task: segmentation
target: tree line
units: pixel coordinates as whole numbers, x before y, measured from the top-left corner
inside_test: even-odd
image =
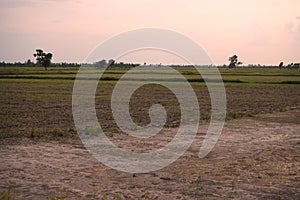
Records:
[[[52,63],[51,60],[54,54],[45,52],[41,49],[36,49],[36,52],[32,55],[36,58],[36,62],[34,62],[30,59],[22,63],[20,62],[9,63],[5,62],[0,62],[0,67],[44,67],[46,71],[50,67],[57,67],[68,68],[72,67],[79,68],[80,66],[84,67],[101,68],[131,68],[139,66],[141,64],[129,63],[119,62],[118,64],[114,59],[107,60],[103,59],[99,61],[95,62],[91,64],[85,63],[80,64],[76,63],[69,63],[65,62],[57,63]],[[228,65],[224,64],[216,67],[221,68],[268,68],[291,69],[300,69],[300,63],[292,63],[285,65],[282,61],[276,66],[271,65],[267,66],[258,64],[256,65],[241,66],[243,63],[239,60],[237,55],[233,55],[228,58],[229,63]],[[177,68],[182,67],[194,67],[191,65],[171,65],[171,67]],[[155,66],[159,67],[162,64],[156,65],[150,65],[148,66]],[[146,63],[143,64],[146,65]]]

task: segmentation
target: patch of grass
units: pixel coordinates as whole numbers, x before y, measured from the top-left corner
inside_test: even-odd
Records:
[[[201,118],[206,121],[210,120],[211,116],[207,113],[203,113],[205,114],[201,114]]]
[[[36,134],[34,128],[32,127],[30,132],[30,136],[28,137],[32,138],[36,137]]]
[[[8,185],[8,187],[6,191],[4,191],[0,192],[0,200],[15,200],[22,199],[26,200],[28,199],[22,198],[20,197],[20,193],[17,189],[16,184],[13,182],[9,182]]]
[[[257,83],[280,84],[300,84],[300,70],[289,70],[267,69],[221,69],[220,72],[224,83]],[[0,79],[32,79],[55,80],[75,80],[77,71],[77,69],[71,68],[53,68],[49,71],[45,71],[40,68],[6,68],[0,67]],[[87,73],[96,74],[103,73],[101,79],[108,81],[117,81],[124,74],[129,70],[127,69],[108,69],[104,71],[97,69],[88,69],[87,71],[83,70],[82,73]],[[197,82],[201,83],[204,82],[199,73],[196,69],[189,69],[179,68],[178,71],[190,82]],[[151,69],[152,70],[144,70],[132,72],[129,71],[130,74],[159,74],[167,76],[174,73],[163,69],[159,69],[155,70]],[[215,71],[208,69],[201,69],[201,74],[210,75]],[[170,78],[160,80],[163,81],[178,82],[183,81],[178,79]],[[142,80],[134,77],[126,81],[137,81]],[[215,80],[210,80],[211,83]]]
[[[247,116],[245,117],[253,117],[253,113],[249,111],[247,112],[228,112],[226,116],[226,119],[229,120],[235,119],[239,118]]]
[[[192,183],[194,187],[194,189],[195,197],[199,197],[203,195],[202,193],[203,187],[203,180],[201,176],[199,176],[196,180],[192,182]]]
[[[58,129],[55,129],[51,131],[50,134],[54,137],[63,137],[64,136],[64,132],[62,130]]]
[[[87,127],[83,132],[83,134],[93,136],[98,136],[101,130],[100,129],[100,128]]]
[[[20,131],[11,131],[7,133],[4,133],[0,134],[0,139],[11,138],[19,138],[24,137],[24,134]]]
[[[300,84],[300,80],[298,81],[282,81],[278,84]]]
[[[56,191],[50,194],[47,198],[49,200],[65,200],[69,199],[69,195],[67,190],[64,188],[59,188],[57,189],[56,190]]]

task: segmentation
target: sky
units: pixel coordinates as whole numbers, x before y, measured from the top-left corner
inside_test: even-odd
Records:
[[[300,0],[294,0],[191,0],[187,1],[179,0],[42,0],[0,0],[0,61],[11,62],[23,62],[29,59],[34,60],[33,54],[36,48],[40,48],[47,52],[53,53],[53,62],[76,62],[81,63],[96,46],[111,37],[123,32],[145,27],[166,28],[184,34],[200,45],[216,65],[228,64],[228,57],[236,53],[244,64],[260,64],[265,65],[272,64],[277,65],[282,61],[286,64],[293,62],[300,62]],[[132,62],[163,63],[182,62],[176,56],[162,51],[149,51],[137,52],[121,57],[120,60]]]

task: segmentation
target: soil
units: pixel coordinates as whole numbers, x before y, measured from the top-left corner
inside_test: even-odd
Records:
[[[43,82],[31,81],[33,82],[11,81],[1,85],[4,89],[0,90],[0,144],[1,138],[30,136],[39,137],[47,137],[57,131],[61,132],[65,135],[72,135],[75,131],[75,127],[72,114],[72,92],[73,82],[63,82],[57,81]],[[291,109],[300,108],[300,91],[298,85],[278,85],[274,84],[264,85],[235,85],[226,85],[227,107],[227,119],[234,119],[247,116],[253,116],[259,114],[290,110]],[[131,100],[130,111],[133,121],[139,125],[146,125],[151,121],[148,114],[150,106],[157,103],[163,105],[168,113],[166,127],[170,128],[174,127],[178,127],[180,118],[180,110],[177,100],[173,94],[162,87],[152,87],[148,85],[136,91],[133,95]],[[112,81],[108,81],[99,88],[96,98],[96,109],[99,122],[104,131],[109,134],[121,133],[122,132],[117,126],[112,115],[110,95],[116,82]],[[205,85],[198,84],[194,84],[195,89],[199,102],[201,117],[204,122],[210,119],[210,101],[209,94]]]
[[[9,138],[3,139],[0,145],[0,192],[11,193],[18,198],[33,199],[177,199],[300,199],[300,109],[295,109],[284,112],[278,112],[270,114],[260,114],[253,117],[235,119],[227,122],[217,144],[207,157],[199,159],[197,155],[207,128],[207,123],[201,124],[196,138],[190,148],[176,161],[163,169],[149,173],[139,174],[133,174],[117,171],[101,164],[79,143],[64,143],[52,141],[36,141],[26,138]],[[142,144],[134,145],[132,141],[126,139],[126,134],[114,134],[111,140],[118,143],[125,149],[132,149],[149,150],[149,145]],[[165,128],[166,134],[159,134],[154,140],[152,144],[165,145],[176,132],[177,128]]]

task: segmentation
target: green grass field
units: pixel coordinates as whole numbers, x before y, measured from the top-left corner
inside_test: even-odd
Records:
[[[289,70],[267,69],[221,69],[220,72],[224,82],[231,83],[260,83],[287,84],[285,83],[294,84],[300,84],[300,70]],[[0,78],[25,79],[64,79],[75,80],[78,69],[76,68],[51,68],[47,71],[41,68],[31,68],[1,67],[0,70]],[[182,68],[177,70],[186,77],[188,81],[195,82],[203,82],[199,75],[198,71],[194,69],[186,69]],[[128,71],[128,69],[109,69],[104,72],[103,77],[109,80],[114,80],[119,79],[122,75]],[[159,70],[159,72],[151,70],[147,71],[142,70],[140,73],[155,73],[164,74],[168,75],[169,71]],[[212,71],[208,69],[206,70],[201,70],[201,74],[211,74]],[[86,73],[103,73],[103,70],[91,70]]]

